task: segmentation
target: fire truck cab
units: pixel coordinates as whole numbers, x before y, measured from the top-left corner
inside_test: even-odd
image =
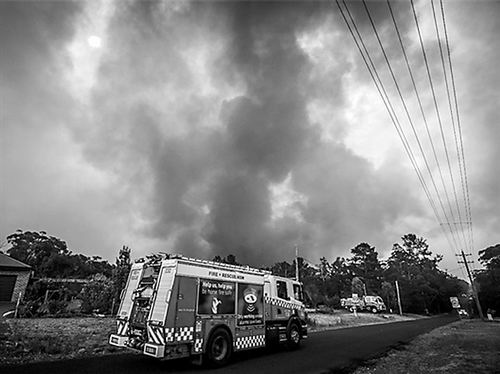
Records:
[[[147,355],[163,359],[172,359],[191,356],[200,363],[204,360],[215,366],[224,365],[229,359],[233,351],[259,348],[271,345],[285,344],[291,349],[299,347],[301,339],[307,337],[306,317],[301,283],[287,278],[274,276],[270,272],[251,268],[171,255],[162,257],[155,257],[133,264],[126,287],[123,291],[117,318],[117,333],[110,336],[109,343],[119,347],[125,347],[140,351]]]

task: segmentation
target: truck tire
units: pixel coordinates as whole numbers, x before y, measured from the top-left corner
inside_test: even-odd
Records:
[[[222,328],[217,328],[211,335],[207,343],[205,357],[209,366],[214,367],[219,367],[223,366],[227,364],[232,354],[232,340],[230,335],[227,330]]]
[[[287,347],[289,350],[293,350],[299,348],[301,339],[300,330],[298,324],[295,322],[291,322],[288,327],[287,330]]]
[[[377,314],[378,313],[378,309],[375,307],[373,307],[371,311],[373,312],[371,313]]]

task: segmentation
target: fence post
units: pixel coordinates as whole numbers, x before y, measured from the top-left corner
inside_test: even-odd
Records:
[[[22,292],[20,292],[19,295],[18,299],[17,299],[15,311],[14,318],[17,318],[18,316],[18,311],[20,303],[22,296]]]

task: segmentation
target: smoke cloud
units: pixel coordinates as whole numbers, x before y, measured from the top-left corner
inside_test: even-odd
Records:
[[[75,249],[112,259],[121,244],[131,245],[137,257],[160,250],[204,258],[233,253],[242,262],[260,266],[291,258],[296,244],[304,257],[315,261],[321,256],[343,256],[359,242],[369,242],[384,254],[400,236],[411,230],[435,239],[440,247],[444,243],[400,144],[334,3],[326,2],[115,2],[102,3],[2,3],[1,95],[6,109],[2,118],[1,161],[3,185],[1,210],[8,213],[0,229],[4,237],[17,228],[44,229],[65,239]],[[497,148],[485,141],[495,138],[491,125],[495,105],[489,105],[476,132],[465,130],[472,149],[484,148],[484,158],[473,155],[472,186],[481,198],[482,226],[490,227],[499,221],[494,216],[496,176],[494,158]],[[368,3],[398,76],[406,72],[395,34],[387,31],[392,24],[385,4]],[[418,80],[425,79],[408,4],[392,2]],[[475,93],[464,97],[466,111],[492,101],[476,92],[490,78],[485,73],[480,82],[466,83],[467,76],[458,76]],[[362,3],[348,3],[362,33],[376,46]],[[489,42],[494,45],[499,22],[490,22]],[[383,64],[382,53],[372,50],[377,64]],[[102,42],[102,46],[88,43],[91,36]],[[488,48],[491,61],[499,49]],[[432,44],[428,54],[435,57],[438,51]],[[451,16],[459,20],[465,13],[458,11]],[[493,85],[488,95],[498,96]],[[411,92],[407,81],[401,89]],[[467,62],[465,52],[456,55]]]

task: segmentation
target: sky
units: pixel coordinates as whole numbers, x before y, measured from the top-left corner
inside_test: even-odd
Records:
[[[390,2],[412,70],[428,127],[424,123],[386,1],[366,2],[399,86],[394,84],[361,0],[347,4],[383,81],[439,216],[437,217],[335,2],[89,1],[0,1],[0,239],[17,230],[43,230],[66,241],[72,251],[113,261],[122,245],[130,246],[134,258],[161,251],[208,259],[234,253],[240,262],[261,266],[292,259],[297,245],[301,256],[316,264],[323,255],[332,262],[337,256],[349,256],[350,249],[363,241],[375,246],[382,260],[404,233],[414,233],[427,239],[431,252],[445,256],[440,266],[463,278],[455,254],[460,248],[472,253],[477,268],[477,251],[500,242],[500,157],[498,116],[500,76],[497,69],[500,58],[500,1],[443,1],[454,75],[467,174],[462,175],[455,139],[458,129],[456,111],[450,111],[430,1],[414,1],[436,99],[435,105],[409,1]],[[473,238],[468,234],[466,200],[463,190],[469,192]],[[418,143],[398,95],[400,89],[419,139]],[[439,1],[434,1],[441,38],[445,42]]]

